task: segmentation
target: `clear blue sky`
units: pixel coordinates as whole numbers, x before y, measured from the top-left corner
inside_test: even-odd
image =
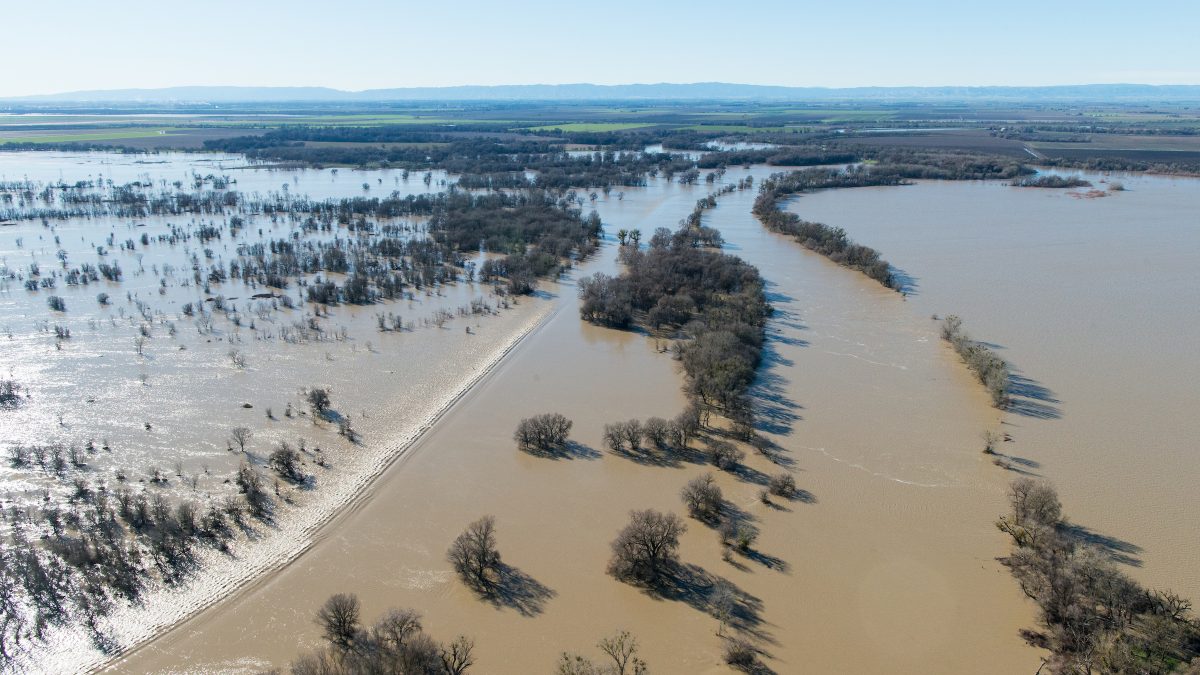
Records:
[[[716,81],[803,86],[917,85],[1029,85],[1128,82],[1200,85],[1200,0],[1062,2],[1017,0],[989,3],[972,0],[810,1],[609,0],[584,3],[540,0],[325,0],[137,0],[36,2],[5,0],[0,15],[4,25],[0,97],[77,90],[187,85],[324,86],[345,89],[473,84],[684,82]]]

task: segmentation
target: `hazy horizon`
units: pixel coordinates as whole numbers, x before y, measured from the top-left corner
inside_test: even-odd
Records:
[[[868,3],[849,16],[839,7],[768,0],[749,13],[730,15],[725,5],[709,1],[652,4],[613,0],[601,11],[539,0],[500,7],[472,0],[452,5],[399,5],[368,0],[351,0],[335,9],[310,0],[245,4],[214,0],[199,12],[184,3],[131,0],[118,13],[111,6],[68,0],[57,7],[54,32],[12,31],[6,43],[9,54],[25,54],[37,68],[12,69],[0,85],[0,99],[81,91],[189,86],[324,87],[350,91],[387,88],[591,83],[598,84],[724,82],[793,87],[1055,86],[1099,83],[1200,84],[1200,47],[1189,34],[1200,18],[1200,6],[1176,0],[1154,3],[1156,11],[1128,12],[1115,2],[1101,2],[1089,12],[1024,0],[1009,3],[1003,10],[926,0],[905,3]],[[5,9],[9,26],[36,26],[44,22],[44,10],[27,4]]]

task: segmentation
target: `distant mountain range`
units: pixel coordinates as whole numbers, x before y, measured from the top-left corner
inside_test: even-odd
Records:
[[[340,103],[407,101],[581,101],[618,100],[664,101],[709,100],[749,101],[985,101],[1200,102],[1200,85],[1099,84],[1026,87],[989,86],[979,87],[869,87],[839,88],[770,86],[723,83],[598,85],[590,84],[465,86],[376,89],[353,92],[321,87],[272,87],[194,86],[147,89],[125,89],[81,91],[47,95],[1,98],[2,102],[36,104],[59,103],[200,103],[307,102]]]

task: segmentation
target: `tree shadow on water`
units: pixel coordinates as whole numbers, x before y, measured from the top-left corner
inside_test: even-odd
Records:
[[[803,407],[788,398],[786,390],[787,380],[778,372],[780,368],[787,368],[792,363],[778,354],[777,350],[769,340],[762,351],[762,359],[757,376],[748,393],[755,411],[755,429],[761,432],[782,436],[789,435],[795,423],[803,419],[799,413]]]
[[[1141,547],[1133,543],[1112,536],[1097,532],[1085,526],[1073,523],[1065,523],[1058,528],[1059,533],[1068,538],[1077,542],[1094,548],[1114,562],[1134,567],[1141,567],[1143,563],[1139,556],[1142,551]]]
[[[510,565],[501,563],[496,571],[496,579],[484,589],[477,589],[483,598],[497,607],[513,609],[523,616],[528,617],[539,615],[544,611],[545,604],[558,594],[529,575]]]
[[[994,453],[995,457],[993,463],[1008,471],[1022,475],[1032,477],[1041,477],[1041,475],[1034,470],[1041,468],[1041,464],[1035,460],[1008,454],[1000,453]]]
[[[647,594],[658,599],[682,602],[695,609],[716,618],[718,614],[725,614],[726,625],[762,643],[777,644],[776,640],[766,629],[766,624],[762,618],[763,604],[761,599],[745,591],[729,580],[709,572],[697,565],[686,563],[677,563],[654,584],[646,588]],[[719,585],[732,592],[732,607],[718,608],[714,603],[714,591]]]
[[[898,291],[907,297],[914,297],[919,295],[919,278],[895,266],[891,266],[890,271]]]
[[[1061,402],[1050,389],[1039,383],[1014,371],[1009,376],[1008,391],[1010,398],[1007,410],[1019,415],[1039,419],[1058,419],[1062,418]]]
[[[559,446],[546,449],[530,446],[526,446],[519,448],[524,452],[532,456],[547,459],[585,459],[592,460],[601,458],[601,453],[590,447],[574,441],[569,440]]]

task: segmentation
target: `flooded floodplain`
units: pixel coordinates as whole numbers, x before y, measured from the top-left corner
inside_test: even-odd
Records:
[[[123,294],[108,308],[95,307],[96,286],[69,297],[66,318],[118,366],[94,376],[90,365],[45,327],[45,307],[14,284],[0,296],[15,333],[3,365],[57,404],[4,430],[51,429],[60,442],[78,442],[69,425],[113,419],[113,456],[174,457],[161,436],[201,451],[184,465],[239,461],[224,438],[233,423],[255,424],[263,444],[300,436],[332,453],[331,472],[350,476],[297,497],[296,520],[265,536],[271,552],[227,562],[226,574],[188,587],[175,607],[160,603],[116,618],[132,625],[121,646],[142,645],[108,665],[112,672],[256,672],[281,665],[320,642],[312,613],[331,592],[358,593],[368,622],[389,607],[413,607],[435,637],[473,636],[480,668],[497,673],[550,672],[561,651],[591,652],[596,640],[621,628],[633,632],[654,672],[721,672],[719,624],[704,603],[708,588],[726,580],[741,598],[741,629],[754,639],[775,672],[1011,673],[1036,671],[1040,659],[1017,633],[1034,622],[1034,609],[998,561],[1009,543],[991,524],[1006,509],[1004,490],[1014,474],[1042,474],[1059,484],[1068,513],[1136,565],[1135,577],[1198,597],[1186,563],[1196,552],[1188,525],[1200,509],[1185,487],[1198,469],[1186,441],[1200,435],[1184,411],[1196,408],[1196,361],[1183,336],[1194,327],[1200,282],[1186,261],[1200,259],[1196,229],[1188,224],[1186,181],[1122,177],[1128,191],[1096,200],[984,182],[831,191],[800,197],[788,205],[803,217],[845,227],[852,237],[879,249],[912,280],[907,299],[766,230],[750,215],[753,189],[725,194],[703,220],[723,233],[727,250],[760,268],[774,309],[754,396],[761,433],[776,445],[775,461],[751,452],[739,474],[718,472],[695,458],[665,465],[640,462],[605,451],[601,431],[608,421],[674,415],[684,404],[681,373],[660,342],[643,334],[598,328],[579,321],[576,283],[583,274],[619,272],[612,233],[618,228],[673,228],[712,190],[770,169],[731,170],[713,185],[686,186],[658,180],[595,200],[609,237],[597,256],[511,309],[383,335],[373,328],[380,306],[334,308],[328,324],[346,327],[346,339],[295,345],[246,338],[246,368],[229,363],[229,324],[211,340],[169,309],[198,294],[169,287],[144,357],[135,353]],[[715,532],[691,518],[680,551],[694,584],[668,596],[646,594],[604,574],[610,542],[635,507],[684,513],[677,494],[689,478],[714,470],[730,505],[761,530],[752,554],[723,558]],[[941,340],[933,314],[958,313],[975,336],[997,344],[1020,371],[1018,407],[1002,415]],[[483,514],[496,515],[501,553],[518,585],[494,601],[481,600],[455,579],[444,550],[464,525]],[[292,180],[295,193],[347,196],[402,187],[399,174],[244,171],[236,174],[239,191]],[[511,433],[519,418],[553,410],[574,420],[572,453],[558,460],[517,452]],[[279,416],[288,400],[299,408],[301,386],[332,385],[338,409],[351,415],[364,440],[358,447],[306,418]],[[478,298],[498,305],[484,286],[460,282],[383,307],[418,319]],[[106,661],[89,646],[56,643],[45,663],[69,670]],[[801,489],[798,499],[766,505],[757,498],[768,474],[790,471]],[[87,402],[73,387],[88,377],[112,378],[121,393],[93,395],[96,413],[56,416]],[[981,432],[996,427],[1010,432],[1002,469],[981,453]],[[125,270],[152,270],[131,278],[141,294],[158,293],[150,262],[121,253]],[[80,363],[55,383],[53,359]],[[29,238],[4,260],[31,255]],[[55,248],[44,241],[36,254],[54,261]],[[337,500],[301,508],[333,492]],[[145,430],[141,417],[166,420]],[[408,190],[427,189],[415,174]],[[5,227],[0,246],[14,246]]]
[[[300,284],[275,289],[241,279],[212,280],[208,271],[237,260],[243,247],[279,241],[326,242],[360,237],[344,228],[312,229],[287,217],[245,214],[245,223],[234,236],[225,216],[185,215],[16,220],[0,228],[0,264],[7,272],[0,288],[0,377],[17,382],[29,398],[0,412],[5,461],[0,474],[0,498],[6,511],[71,498],[79,480],[96,489],[132,491],[202,505],[219,504],[239,490],[232,479],[243,460],[266,471],[267,456],[282,442],[300,451],[304,485],[276,484],[277,512],[226,553],[202,549],[202,574],[181,586],[149,594],[133,609],[120,609],[100,625],[118,647],[128,647],[304,549],[314,529],[350,500],[519,338],[543,320],[550,304],[533,297],[515,301],[494,296],[490,286],[467,280],[408,288],[402,296],[368,305],[319,306],[305,302]],[[92,183],[98,186],[135,182],[169,189],[174,181],[219,193],[236,190],[251,199],[284,193],[335,198],[379,192],[409,194],[437,190],[442,179],[398,172],[273,171],[205,155],[150,155],[17,153],[0,155],[0,173],[8,183]],[[56,664],[64,671],[105,660],[102,653],[65,631],[46,643],[51,655],[30,655],[41,664]],[[352,424],[355,443],[333,422],[315,422],[304,399],[305,388],[328,388],[337,417]],[[8,209],[58,205],[14,187]],[[66,275],[86,265],[121,269],[118,279]],[[420,220],[390,222],[397,236],[421,236]],[[231,433],[240,426],[250,435],[243,449]],[[47,307],[51,295],[63,299],[65,312]],[[69,462],[54,466],[55,447]],[[26,448],[27,458],[17,462],[14,448]],[[388,331],[380,331],[380,315],[386,315]]]
[[[1086,190],[1045,190],[1009,187],[999,182],[922,182],[911,186],[829,191],[793,199],[789,207],[802,217],[846,228],[850,236],[883,251],[884,257],[916,279],[908,301],[915,315],[958,313],[974,337],[992,344],[1015,368],[1015,404],[1002,427],[1015,441],[1001,448],[1012,456],[1010,475],[1035,474],[1057,484],[1067,513],[1148,586],[1170,589],[1200,600],[1200,540],[1196,525],[1200,503],[1200,355],[1194,337],[1200,329],[1200,227],[1195,208],[1200,201],[1200,179],[1149,176],[1081,174],[1101,190],[1118,181],[1125,189],[1097,198]]]
[[[990,523],[1003,506],[1004,477],[978,451],[979,432],[995,421],[982,393],[938,341],[934,327],[913,315],[898,296],[765,230],[749,214],[753,191],[726,196],[705,221],[724,231],[730,251],[761,267],[777,312],[769,324],[767,360],[755,392],[765,433],[779,446],[779,465],[751,453],[745,473],[717,476],[728,501],[762,530],[754,555],[723,560],[714,531],[691,519],[680,555],[706,583],[731,582],[745,601],[747,626],[777,672],[1010,672],[1036,669],[1038,658],[1016,635],[1033,613],[994,557],[1004,554],[1005,541]],[[687,480],[712,468],[686,460],[670,466],[641,464],[603,451],[602,424],[631,417],[670,416],[683,405],[680,372],[647,336],[592,327],[580,321],[571,278],[555,289],[554,314],[386,474],[359,507],[334,521],[307,553],[278,573],[213,607],[115,665],[117,670],[251,671],[288,662],[299,650],[319,643],[311,612],[329,592],[355,592],[364,600],[364,616],[373,617],[392,605],[418,608],[433,635],[472,634],[489,673],[548,672],[562,650],[583,650],[619,628],[634,632],[651,667],[664,672],[721,672],[719,624],[703,607],[703,588],[675,597],[651,596],[604,574],[609,542],[634,507],[682,512],[677,493]],[[486,512],[496,516],[503,559],[529,578],[519,603],[484,603],[456,581],[443,551],[461,526]],[[595,203],[608,228],[674,226],[709,189],[657,182]],[[572,435],[580,446],[571,458],[553,460],[523,455],[512,446],[511,430],[519,418],[543,411],[559,411],[575,422]],[[790,469],[804,492],[795,500],[767,507],[756,497],[766,474]],[[598,258],[576,272],[617,271],[611,239]]]

